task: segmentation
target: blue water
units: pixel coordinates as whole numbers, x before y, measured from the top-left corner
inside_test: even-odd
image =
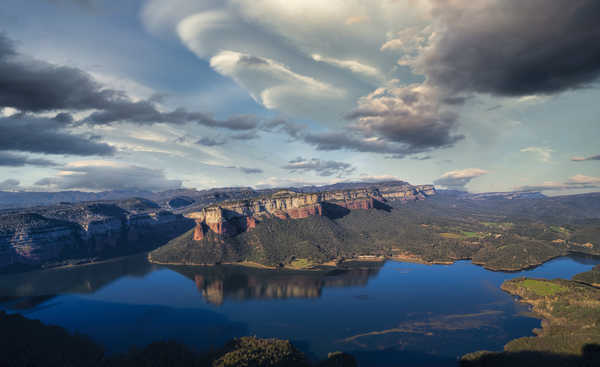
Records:
[[[326,274],[310,272],[276,272],[238,267],[194,268],[165,267],[148,264],[142,256],[107,263],[68,269],[58,269],[0,277],[0,308],[88,335],[112,352],[124,351],[133,346],[142,346],[153,341],[174,339],[201,350],[219,346],[232,337],[250,335],[291,339],[299,348],[313,358],[322,358],[329,352],[340,350],[354,354],[364,366],[422,365],[456,365],[456,358],[465,353],[482,349],[499,350],[511,339],[532,334],[532,328],[539,327],[540,321],[526,315],[526,307],[498,288],[504,280],[520,276],[568,279],[578,273],[590,270],[597,261],[578,258],[562,258],[551,261],[535,269],[516,273],[491,272],[465,261],[450,265],[427,265],[393,262]]]

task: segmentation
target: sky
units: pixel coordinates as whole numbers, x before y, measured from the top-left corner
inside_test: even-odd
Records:
[[[258,188],[398,179],[413,183],[474,192],[532,190],[551,195],[600,191],[600,3],[596,0],[306,0],[140,0],[118,1],[84,0],[3,0],[0,4],[0,190],[27,191],[143,189],[157,191],[179,188],[250,186]]]

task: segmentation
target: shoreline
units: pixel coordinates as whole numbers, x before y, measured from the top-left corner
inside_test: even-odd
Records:
[[[266,265],[250,261],[213,263],[209,264],[170,262],[162,262],[151,258],[151,250],[137,253],[104,259],[77,261],[73,263],[41,266],[34,267],[20,271],[10,271],[0,272],[0,276],[4,275],[53,270],[76,268],[97,265],[118,261],[128,258],[138,257],[145,257],[150,264],[171,266],[211,267],[221,265],[228,265],[267,270],[278,271],[282,270],[295,271],[323,271],[339,269],[344,269],[343,263],[374,263],[392,261],[433,266],[434,265],[452,265],[459,261],[469,261],[474,265],[479,266],[489,271],[504,273],[517,273],[522,271],[531,270],[543,265],[551,261],[572,256],[581,256],[600,259],[600,256],[579,252],[569,251],[568,253],[550,258],[542,262],[519,268],[496,268],[487,266],[483,263],[473,262],[472,258],[466,258],[446,260],[427,260],[415,255],[407,254],[387,256],[377,255],[361,255],[353,258],[349,258],[341,260],[331,260],[308,267],[301,268],[289,266],[280,267]]]
[[[211,267],[221,265],[227,265],[278,271],[282,270],[295,271],[321,271],[339,269],[344,269],[343,263],[378,263],[392,261],[407,263],[419,264],[431,266],[436,265],[453,265],[459,261],[468,261],[472,264],[483,268],[488,271],[511,274],[534,269],[554,260],[562,258],[567,258],[573,255],[588,255],[582,253],[574,252],[570,252],[564,255],[555,256],[537,264],[533,264],[520,268],[495,268],[487,266],[483,263],[476,263],[470,258],[466,258],[447,260],[426,260],[415,255],[404,254],[404,255],[383,256],[375,255],[363,255],[352,258],[344,259],[341,261],[332,260],[306,268],[299,268],[288,266],[281,267],[275,266],[271,266],[249,261],[233,262],[227,262],[208,264],[185,263],[173,262],[162,262],[152,259],[149,252],[147,256],[148,262],[156,265],[173,266]]]

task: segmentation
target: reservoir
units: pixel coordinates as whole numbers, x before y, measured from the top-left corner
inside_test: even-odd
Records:
[[[251,335],[289,339],[312,359],[325,358],[328,352],[341,351],[353,354],[362,366],[455,366],[457,358],[466,353],[481,350],[501,350],[510,339],[533,335],[532,329],[540,326],[540,320],[531,317],[526,307],[500,289],[502,281],[520,276],[569,279],[575,274],[590,270],[599,261],[580,257],[565,257],[553,260],[537,268],[515,273],[491,272],[464,260],[451,265],[428,265],[396,262],[356,264],[344,270],[318,271],[278,271],[248,268],[238,266],[192,267],[161,266],[148,263],[143,255],[97,264],[0,276],[0,308],[87,335],[113,353],[161,340],[175,340],[201,351],[219,347],[233,337]]]

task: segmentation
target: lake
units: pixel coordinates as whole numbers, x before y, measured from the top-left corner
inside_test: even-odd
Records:
[[[521,276],[568,279],[578,273],[590,270],[598,261],[580,257],[567,257],[553,260],[535,269],[514,273],[490,272],[465,260],[452,265],[427,265],[395,262],[360,264],[345,271],[315,272],[273,271],[232,266],[202,267],[171,267],[149,264],[143,255],[92,265],[0,276],[0,308],[88,335],[111,352],[124,351],[133,346],[143,346],[153,341],[173,339],[200,350],[218,347],[233,337],[249,335],[290,339],[295,345],[314,359],[326,357],[328,352],[343,351],[354,354],[363,366],[455,366],[458,356],[476,350],[501,350],[506,342],[517,337],[533,335],[532,329],[540,326],[540,321],[527,315],[527,308],[498,288],[504,280]]]

